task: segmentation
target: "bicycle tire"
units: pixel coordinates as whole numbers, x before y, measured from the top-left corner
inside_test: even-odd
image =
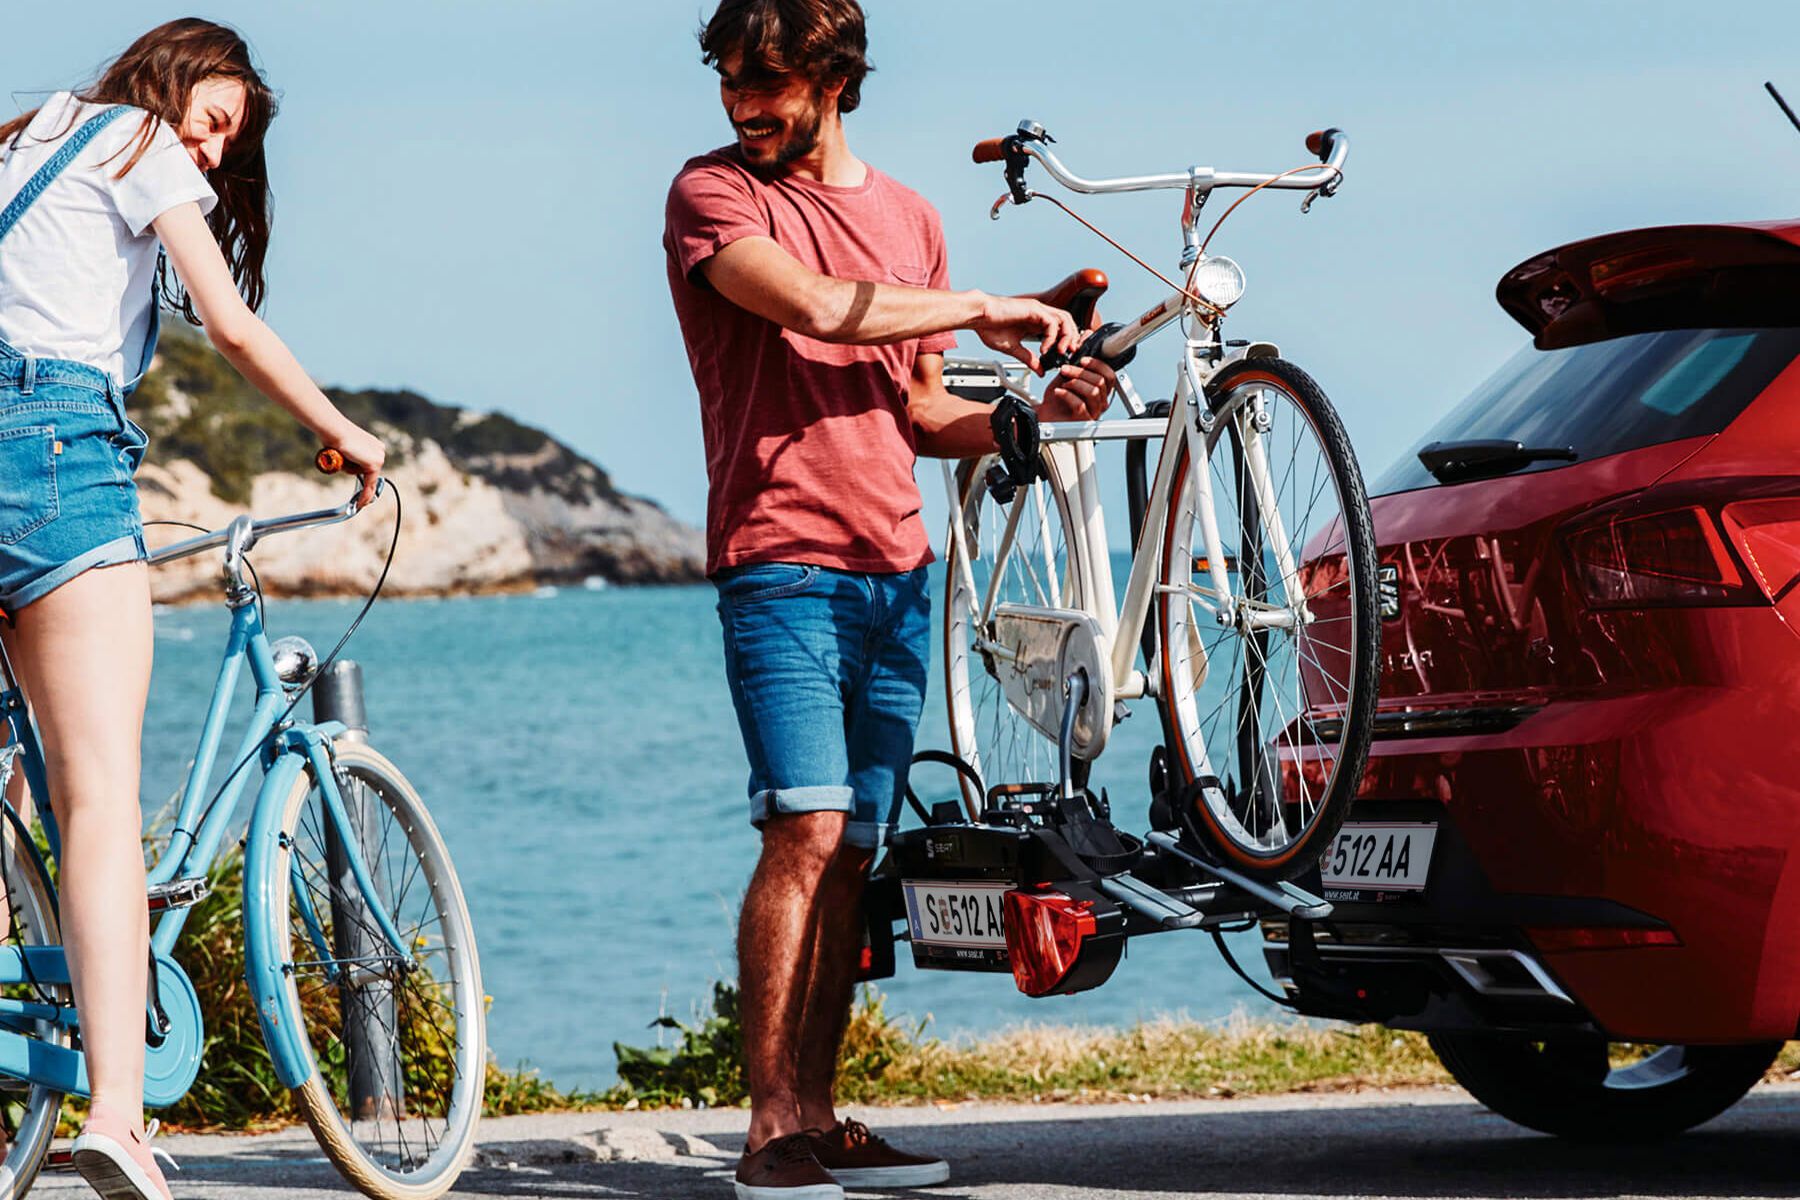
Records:
[[[283,986],[284,1019],[305,1032],[314,1068],[293,1095],[323,1151],[351,1184],[377,1200],[432,1200],[452,1187],[472,1152],[485,1089],[486,1060],[483,999],[472,924],[446,848],[420,797],[392,763],[364,744],[340,741],[333,752],[341,791],[358,790],[373,816],[364,826],[365,860],[401,934],[411,939],[411,969],[400,968],[400,977],[344,984],[330,980],[328,963],[366,964],[373,956],[344,950],[345,935],[376,951],[386,942],[365,918],[347,923],[341,914],[361,902],[359,893],[338,884],[339,905],[333,906],[328,826],[322,819],[323,801],[309,770],[299,776],[287,800],[282,823],[287,843],[273,860],[272,909],[287,925],[276,932],[291,964]],[[379,1024],[397,1045],[398,1112],[350,1113],[349,1074],[360,1066],[339,1030],[347,1005]],[[441,1096],[423,1093],[445,1066],[437,1039],[448,1037],[448,1092]],[[291,886],[301,879],[318,926],[310,930]],[[421,877],[427,890],[416,898],[422,917],[413,924],[407,898]],[[434,1109],[442,1104],[441,1136],[433,1136]],[[433,1008],[448,1015],[452,1028],[445,1028]],[[321,941],[331,946],[331,955],[319,955]],[[391,996],[392,1019],[383,1015]],[[334,913],[326,929],[322,912]]]
[[[1185,447],[1176,465],[1178,485],[1164,520],[1157,613],[1159,705],[1169,757],[1173,806],[1189,839],[1221,863],[1268,880],[1291,878],[1313,867],[1348,814],[1367,762],[1378,689],[1379,621],[1373,524],[1361,475],[1342,422],[1316,382],[1294,364],[1269,357],[1230,364],[1207,385],[1207,403],[1219,418],[1206,437],[1214,471],[1227,459],[1237,506],[1238,555],[1227,549],[1226,569],[1240,575],[1234,594],[1270,589],[1271,552],[1263,547],[1271,522],[1263,520],[1232,415],[1260,391],[1266,411],[1271,392],[1291,408],[1294,453],[1282,469],[1271,461],[1266,474],[1282,531],[1297,525],[1300,539],[1288,539],[1295,572],[1315,621],[1286,630],[1210,624],[1213,646],[1206,648],[1194,597],[1213,590],[1190,581],[1201,568],[1195,543],[1197,481],[1192,455]],[[1284,514],[1284,496],[1297,496],[1302,434],[1313,441],[1317,455],[1306,514]],[[1327,487],[1336,499],[1335,516],[1325,526],[1328,541],[1308,558],[1311,500]],[[1225,698],[1203,713],[1201,694],[1222,651],[1229,651]],[[1289,682],[1275,665],[1292,646],[1293,712],[1282,703]],[[1316,804],[1310,781],[1319,763],[1327,764]],[[1221,729],[1223,710],[1230,707],[1233,721]],[[1336,580],[1315,590],[1315,579]],[[1308,667],[1317,684],[1307,688]],[[1258,433],[1273,440],[1287,434]]]
[[[988,470],[1000,461],[998,454],[962,462],[957,472],[957,491],[970,569],[966,577],[953,525],[947,538],[943,632],[946,698],[952,752],[971,766],[986,785],[1052,781],[1057,771],[1057,746],[1008,704],[992,661],[978,650],[968,580],[973,577],[977,603],[985,596],[1007,510],[994,499],[985,481]],[[1088,573],[1086,545],[1068,508],[1067,480],[1072,466],[1052,446],[1041,447],[1042,480],[1018,490],[1013,503],[1029,505],[1019,524],[1031,523],[1022,536],[1016,531],[997,601],[1017,600],[1053,607],[1084,608]],[[972,821],[979,818],[985,799],[978,786],[959,773],[958,783]],[[1050,566],[1039,573],[1035,560],[1048,552]]]
[[[0,1195],[24,1196],[32,1187],[50,1149],[65,1096],[42,1085],[7,1079],[0,1091],[7,1144],[4,1159],[0,1163]],[[4,882],[7,942],[22,945],[61,945],[61,937],[56,905],[35,847],[26,847],[22,823],[16,823],[10,818],[0,822],[0,879]],[[74,1003],[69,986],[28,983],[8,986],[9,995],[15,988],[68,1006]],[[48,1043],[67,1048],[73,1041],[68,1027],[38,1020],[31,1036]],[[23,1090],[22,1114],[15,1120],[10,1096]]]

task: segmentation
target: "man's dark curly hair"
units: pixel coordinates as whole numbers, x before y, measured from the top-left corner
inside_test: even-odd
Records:
[[[736,51],[743,55],[738,81],[752,87],[769,85],[786,76],[799,76],[819,86],[842,79],[844,86],[838,100],[839,113],[853,112],[860,103],[861,83],[872,68],[867,58],[867,42],[864,13],[857,0],[724,0],[698,35],[704,63],[713,66]]]

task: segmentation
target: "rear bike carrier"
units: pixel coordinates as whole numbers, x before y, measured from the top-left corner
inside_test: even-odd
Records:
[[[871,980],[893,974],[895,942],[909,942],[916,969],[1010,972],[1021,991],[1036,996],[1071,993],[1095,988],[1111,977],[1129,937],[1185,929],[1214,930],[1283,915],[1295,923],[1325,919],[1332,905],[1291,883],[1265,884],[1190,851],[1172,834],[1154,830],[1141,840],[1112,826],[1109,801],[1074,783],[1071,719],[1085,695],[1085,680],[1078,671],[1066,679],[1060,779],[1054,783],[1004,784],[989,788],[979,821],[969,821],[957,805],[941,805],[926,817],[926,826],[894,834],[865,894],[868,944],[861,977]],[[966,777],[975,774],[965,763],[953,763]]]

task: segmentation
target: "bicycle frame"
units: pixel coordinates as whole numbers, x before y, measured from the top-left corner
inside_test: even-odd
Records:
[[[289,969],[286,917],[273,908],[271,864],[285,846],[283,803],[303,770],[311,769],[362,900],[389,949],[403,960],[410,951],[382,905],[338,787],[330,747],[346,728],[338,722],[314,723],[284,719],[290,703],[252,594],[234,596],[230,629],[195,755],[183,787],[169,844],[146,875],[150,886],[211,874],[254,765],[263,771],[245,842],[244,911],[247,977],[278,1078],[288,1088],[303,1085],[313,1069],[302,1031],[275,1024],[276,997]],[[72,1028],[77,1022],[73,1008],[0,998],[0,1073],[84,1097],[89,1090],[83,1055],[4,1027],[13,1022],[47,1020]],[[10,724],[33,797],[48,800],[41,747],[9,661],[0,649],[0,712]],[[0,984],[39,982],[67,984],[68,973],[61,946],[0,947]],[[247,662],[256,691],[252,711],[239,741],[232,772],[214,794],[213,779],[233,699]],[[191,910],[177,907],[159,915],[151,936],[152,952],[193,992],[171,955]],[[152,1090],[163,1072],[147,1072],[146,1104],[169,1104],[184,1094],[193,1074],[172,1095]],[[303,913],[303,921],[323,960],[333,957],[317,914]],[[37,805],[53,856],[60,856],[59,834],[48,802]],[[198,1066],[200,1031],[197,1024],[182,1048]],[[166,971],[159,971],[159,989],[171,986]],[[9,800],[5,801],[8,819],[20,821]],[[155,558],[183,556],[172,547]],[[271,529],[300,527],[269,522]]]
[[[1206,380],[1233,361],[1274,355],[1275,347],[1260,342],[1213,362],[1202,357],[1214,342],[1189,340],[1185,347],[1173,403],[1167,419],[1136,417],[1105,422],[1047,423],[1040,427],[1040,443],[1061,448],[1055,481],[1077,528],[1092,578],[1082,580],[1081,594],[1091,598],[1083,608],[1100,623],[1110,664],[1114,699],[1137,699],[1149,693],[1148,678],[1134,663],[1157,588],[1163,529],[1180,480],[1175,472],[1186,451],[1197,483],[1195,500],[1207,550],[1212,587],[1208,596],[1194,595],[1224,623],[1240,620],[1252,625],[1284,627],[1306,618],[1293,604],[1303,594],[1280,516],[1253,411],[1246,408],[1218,418],[1204,397]],[[1246,452],[1245,466],[1268,523],[1285,606],[1250,606],[1232,593],[1213,503],[1208,438],[1220,419],[1235,421]],[[1093,446],[1100,441],[1159,439],[1162,446],[1122,603],[1117,597],[1111,572]],[[1183,297],[1177,293],[1119,333],[1127,348],[1155,333],[1181,313]],[[997,563],[977,617],[983,626],[993,617],[1000,570]],[[1012,534],[1023,504],[1015,504],[995,557],[1002,562],[1012,550]],[[967,547],[959,544],[958,560],[969,574],[965,581],[970,596],[976,594]],[[962,523],[952,520],[952,538],[963,541]],[[952,512],[958,503],[952,486]]]

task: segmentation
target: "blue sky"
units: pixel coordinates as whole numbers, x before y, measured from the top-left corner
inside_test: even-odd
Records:
[[[1159,285],[1046,204],[987,219],[998,171],[969,164],[968,146],[1031,115],[1057,135],[1065,160],[1084,175],[1214,167],[1273,171],[1304,162],[1301,136],[1327,123],[1349,130],[1355,143],[1343,192],[1302,219],[1293,196],[1263,194],[1239,210],[1213,247],[1243,263],[1250,283],[1231,332],[1274,341],[1318,378],[1340,407],[1371,475],[1523,340],[1491,300],[1495,279],[1518,260],[1560,242],[1615,228],[1685,221],[1770,218],[1800,211],[1800,140],[1760,89],[1770,77],[1800,103],[1800,6],[1783,0],[1674,4],[1650,0],[1470,3],[1147,0],[1107,4],[866,0],[876,72],[848,126],[853,150],[932,199],[944,216],[956,286],[1032,291],[1085,264],[1108,269],[1121,315],[1154,299]],[[79,5],[9,5],[0,76],[19,105],[81,78],[157,20],[199,12],[242,28],[285,98],[270,144],[277,208],[268,318],[321,382],[414,388],[445,402],[502,410],[548,428],[604,464],[623,488],[655,497],[691,521],[703,516],[705,479],[694,393],[666,293],[660,239],[663,193],[682,160],[728,139],[714,84],[693,45],[703,4],[680,0],[214,3],[198,9],[151,0],[85,0]],[[1078,199],[1085,214],[1161,266],[1177,255],[1175,194]],[[1168,391],[1168,352],[1151,344],[1133,375],[1146,395]]]

